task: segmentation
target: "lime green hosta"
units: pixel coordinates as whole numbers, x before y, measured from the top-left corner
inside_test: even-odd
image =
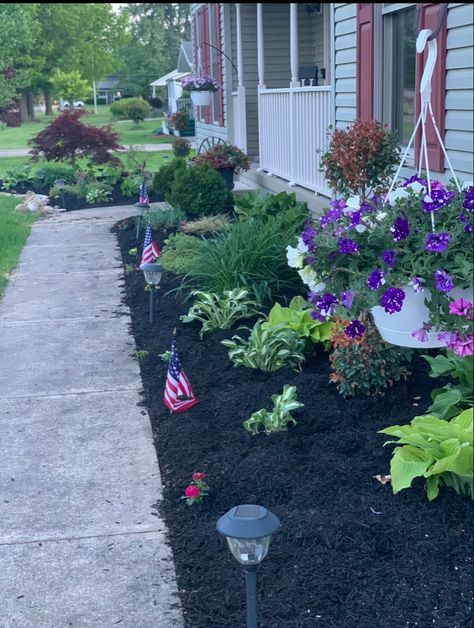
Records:
[[[252,414],[248,420],[244,421],[243,426],[247,430],[256,435],[262,427],[266,434],[273,432],[283,431],[287,429],[289,423],[296,424],[296,420],[289,414],[293,411],[305,405],[298,401],[296,395],[296,386],[285,385],[281,395],[276,394],[271,396],[274,406],[272,413],[264,408]]]
[[[312,318],[310,313],[311,309],[305,299],[298,295],[291,300],[289,307],[283,307],[277,303],[273,307],[270,311],[268,317],[268,321],[262,324],[262,329],[269,329],[276,325],[283,325],[291,329],[300,337],[307,339],[313,343],[324,342],[330,339],[333,323],[329,321],[323,323]]]
[[[201,338],[206,333],[219,329],[228,329],[232,327],[233,323],[242,318],[248,318],[259,314],[257,302],[249,298],[249,292],[243,288],[238,288],[231,291],[224,291],[222,295],[212,292],[195,291],[191,294],[196,297],[196,301],[190,309],[187,315],[180,316],[180,320],[184,322],[190,322],[197,320],[203,323],[200,334]]]
[[[427,477],[427,495],[430,502],[438,496],[440,484],[454,488],[459,493],[474,498],[473,485],[473,409],[469,408],[448,422],[432,415],[415,417],[409,425],[389,427],[379,432],[397,437],[399,441],[388,441],[384,444],[395,443],[402,446],[395,449],[391,463],[391,477],[393,492],[396,493],[405,488],[409,488],[416,477]]]

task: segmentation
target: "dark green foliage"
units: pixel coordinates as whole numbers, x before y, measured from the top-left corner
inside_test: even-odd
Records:
[[[144,121],[146,117],[150,116],[152,108],[149,103],[141,98],[127,98],[125,99],[117,100],[111,105],[110,110],[111,115],[115,118],[122,119],[127,119],[131,120],[137,124],[142,121]]]
[[[332,340],[332,351],[330,355],[331,370],[330,381],[336,384],[339,391],[345,398],[357,395],[368,395],[381,392],[402,377],[409,375],[405,363],[411,360],[413,350],[392,345],[383,341],[372,323],[368,319],[363,321],[367,328],[362,338],[350,338],[343,332],[347,322],[337,321],[333,327]]]
[[[238,286],[247,288],[259,303],[273,303],[275,297],[283,295],[289,291],[296,293],[301,292],[301,282],[298,275],[288,266],[286,258],[286,246],[294,234],[293,228],[283,229],[278,219],[273,217],[260,224],[250,221],[239,221],[230,225],[226,232],[220,233],[210,240],[203,241],[199,255],[195,260],[186,277],[184,283],[196,289],[221,293],[226,290],[231,290]]]
[[[204,240],[188,235],[182,233],[178,233],[171,236],[164,241],[164,246],[160,258],[160,262],[165,270],[178,274],[185,274],[194,266],[197,258],[201,253],[204,244]]]
[[[159,230],[173,228],[178,228],[185,217],[183,213],[178,209],[171,208],[169,209],[155,209],[151,211],[148,216],[148,220],[151,226],[152,230],[158,231]],[[145,230],[146,226],[143,221],[142,225],[142,229]]]
[[[153,189],[156,193],[166,197],[169,195],[172,185],[178,172],[186,169],[186,161],[182,158],[175,158],[170,163],[162,165],[159,170],[155,175],[153,181]]]
[[[429,356],[423,356],[428,362],[431,368],[430,377],[436,378],[442,376],[448,376],[454,379],[455,383],[448,383],[442,388],[433,390],[431,394],[434,403],[429,407],[427,412],[435,415],[442,419],[449,419],[458,414],[463,410],[473,406],[473,401],[474,379],[473,374],[474,364],[472,356],[461,357],[457,355],[452,351],[448,351],[446,355],[441,354],[433,358]]]
[[[309,216],[309,211],[306,203],[297,201],[295,193],[288,193],[284,192],[274,195],[266,195],[259,191],[253,191],[235,197],[235,211],[242,220],[265,220],[270,217],[274,217],[278,218],[283,226],[289,226],[293,225],[296,231],[301,231],[305,222]]]
[[[196,218],[206,215],[213,215],[225,212],[232,206],[232,196],[228,190],[224,181],[220,174],[208,165],[190,167],[177,172],[169,193],[165,198],[172,206],[180,208],[189,217]]]
[[[74,168],[67,164],[52,162],[48,163],[45,163],[40,169],[36,171],[34,180],[37,185],[47,189],[53,186],[56,180],[64,180],[66,184],[74,184],[76,177],[76,172]]]
[[[123,179],[120,188],[123,195],[129,197],[137,196],[138,198],[140,187],[143,181],[143,176],[140,174],[131,174]]]

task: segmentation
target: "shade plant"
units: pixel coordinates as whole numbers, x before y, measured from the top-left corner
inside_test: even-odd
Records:
[[[446,355],[442,354],[432,357],[427,355],[423,356],[430,364],[431,370],[429,374],[431,378],[448,377],[453,380],[441,387],[435,389],[430,393],[434,403],[428,408],[428,412],[443,419],[448,419],[460,413],[462,410],[473,406],[474,380],[474,363],[471,356],[462,357],[451,351],[447,351]]]
[[[335,312],[350,320],[344,332],[351,337],[360,337],[365,330],[359,315],[378,305],[388,315],[400,312],[407,296],[423,294],[427,318],[411,330],[412,338],[422,343],[434,336],[461,356],[473,353],[473,304],[461,291],[472,286],[473,261],[472,254],[473,187],[463,190],[414,175],[389,194],[374,195],[366,201],[359,195],[331,202],[328,210],[320,218],[308,221],[296,247],[287,247],[289,265],[298,269],[300,276],[309,289],[309,298],[314,307],[314,316],[325,318]]]
[[[267,435],[273,432],[278,432],[287,430],[289,424],[296,425],[296,421],[290,412],[305,406],[304,404],[298,401],[296,387],[285,384],[281,395],[274,394],[271,398],[273,403],[273,410],[269,411],[265,408],[253,413],[243,424],[244,428],[253,434],[258,434],[262,428]]]
[[[227,169],[232,169],[238,174],[250,168],[250,161],[247,155],[236,146],[225,143],[220,144],[216,144],[204,152],[197,156],[194,160],[197,165],[207,164],[216,170]]]

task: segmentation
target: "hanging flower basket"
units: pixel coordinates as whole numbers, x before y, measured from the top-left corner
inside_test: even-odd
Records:
[[[191,98],[195,106],[206,106],[211,103],[212,97],[213,92],[209,91],[205,91],[201,90],[202,91],[191,91]]]

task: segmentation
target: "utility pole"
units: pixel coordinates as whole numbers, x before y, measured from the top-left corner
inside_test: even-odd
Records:
[[[94,107],[94,111],[96,115],[97,113],[97,101],[96,86],[96,82],[97,81],[93,80],[93,91]]]

